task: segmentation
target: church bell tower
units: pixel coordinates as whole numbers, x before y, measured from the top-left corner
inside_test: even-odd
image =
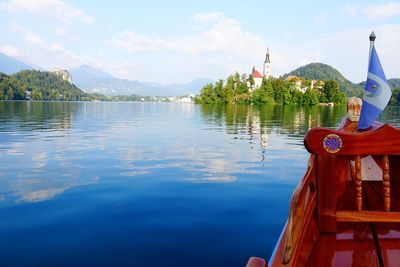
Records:
[[[266,58],[265,59],[263,67],[263,77],[267,79],[270,77],[271,77],[271,65],[270,61],[269,48],[267,48]]]

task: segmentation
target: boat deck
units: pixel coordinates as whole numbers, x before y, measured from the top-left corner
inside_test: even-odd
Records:
[[[400,223],[384,223],[342,222],[338,224],[338,230],[336,234],[321,234],[318,238],[317,242],[308,261],[307,266],[372,266],[400,266]],[[364,199],[363,206],[367,210],[379,210],[383,208],[382,191],[382,182],[376,181],[364,181],[363,184]],[[354,192],[355,186],[349,186],[343,198],[338,204],[339,209],[355,210]],[[400,186],[393,185],[391,197],[391,211],[400,211]]]

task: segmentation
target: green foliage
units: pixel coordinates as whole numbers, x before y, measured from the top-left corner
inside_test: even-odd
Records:
[[[22,100],[26,99],[39,100],[49,100],[70,101],[90,99],[90,97],[80,89],[64,80],[57,75],[49,72],[32,70],[25,70],[9,76],[2,74],[0,76],[0,99],[5,100]]]
[[[344,93],[339,90],[339,86],[337,82],[333,80],[327,80],[329,81],[325,81],[320,97],[320,102],[331,103],[345,104],[346,100],[346,95],[345,97]]]
[[[204,104],[210,104],[215,103],[215,98],[216,100],[214,89],[214,85],[210,83],[211,84],[208,84],[201,89],[200,96],[195,98],[195,103]]]
[[[389,105],[400,105],[400,87],[398,88],[397,88],[393,90],[392,91],[392,95],[389,102]]]
[[[246,76],[236,73],[227,77],[226,84],[222,79],[213,84],[208,84],[202,88],[201,92],[195,99],[195,103],[202,104],[254,104],[258,105],[263,104],[298,105],[316,105],[321,102],[332,102],[338,104],[344,104],[346,100],[345,95],[339,89],[338,83],[332,80],[326,81],[321,91],[317,87],[311,88],[311,81],[307,80],[302,80],[302,86],[308,88],[304,93],[297,90],[294,82],[281,79],[264,79],[260,87],[250,92],[247,84],[250,83]]]
[[[274,99],[276,103],[285,105],[292,104],[292,92],[291,88],[290,83],[284,80],[280,79],[272,80],[272,84],[274,89]]]
[[[305,93],[304,92],[302,101],[303,100],[302,104],[305,105],[315,105],[319,103],[319,92],[317,90],[311,89],[307,89]]]
[[[201,89],[200,95],[195,98],[195,103],[202,104],[211,104],[218,103],[222,104],[235,103],[248,103],[249,95],[249,90],[247,84],[247,79],[246,75],[239,76],[241,75],[238,72],[233,75],[228,76],[226,83],[221,79],[214,84],[208,84]]]
[[[396,89],[400,88],[400,79],[398,78],[394,78],[386,80],[388,81],[390,87],[393,88],[398,88]]]
[[[345,93],[346,96],[355,96],[359,97],[362,96],[363,90],[361,84],[355,84],[346,79],[339,71],[332,67],[328,65],[320,63],[310,63],[282,76],[283,79],[285,79],[289,76],[295,76],[310,80],[333,80],[337,82],[341,91]]]
[[[255,104],[259,104],[274,103],[274,91],[271,80],[267,79],[264,79],[261,85],[258,89],[254,90],[251,97],[251,102]]]

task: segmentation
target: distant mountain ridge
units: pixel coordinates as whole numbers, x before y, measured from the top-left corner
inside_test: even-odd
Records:
[[[110,96],[123,95],[163,96],[180,96],[190,94],[195,94],[199,93],[200,89],[208,83],[213,82],[212,80],[204,78],[198,78],[183,84],[174,84],[166,85],[149,82],[141,82],[136,80],[118,79],[109,74],[101,71],[89,66],[83,65],[76,68],[72,68],[70,71],[73,79],[73,83],[88,93],[97,93]]]
[[[107,73],[87,65],[82,65],[75,68],[71,68],[69,71],[72,77],[72,82],[87,93],[98,93],[111,96],[120,95],[166,96],[173,96],[186,95],[191,93],[198,94],[202,87],[215,81],[205,78],[197,78],[187,83],[166,85],[150,82],[143,82],[135,80],[129,80],[116,78]],[[348,96],[362,96],[365,82],[357,83],[353,83],[347,79],[337,70],[329,65],[321,63],[310,63],[310,64],[300,67],[282,76],[283,79],[289,76],[298,76],[306,79],[325,80],[335,80],[339,85],[341,90]],[[35,68],[21,61],[0,52],[0,72],[10,75],[25,70],[31,70]],[[392,78],[387,81],[392,89],[400,88],[400,78]]]
[[[81,66],[73,68],[72,67],[69,71],[70,73],[73,78],[73,82],[78,85],[80,84],[84,84],[96,79],[107,79],[114,78],[112,75],[96,69],[87,65],[81,65]]]
[[[311,63],[304,66],[298,68],[282,76],[284,79],[290,76],[296,76],[311,80],[311,79],[318,80],[332,80],[336,81],[339,85],[340,89],[348,96],[361,96],[363,91],[362,86],[358,84],[353,83],[347,79],[336,69],[329,65],[321,63]]]
[[[5,54],[0,52],[0,72],[10,75],[23,70],[32,70],[33,68],[29,65],[17,59],[11,57]]]
[[[73,83],[83,90],[88,93],[97,93],[111,96],[122,95],[132,95],[155,96],[180,96],[190,94],[197,94],[203,86],[214,81],[207,79],[202,80],[196,79],[188,83],[182,84],[164,85],[160,85],[152,83],[144,83],[136,80],[132,80],[113,78],[102,78],[100,79],[95,79],[81,83]]]
[[[392,79],[388,79],[387,81],[389,85],[392,90],[399,88],[400,88],[400,78],[390,78]],[[363,88],[364,88],[366,83],[365,82],[365,81],[362,82],[358,84],[358,85],[362,87]]]

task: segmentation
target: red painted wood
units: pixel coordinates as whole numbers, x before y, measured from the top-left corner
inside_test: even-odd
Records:
[[[348,266],[379,266],[379,261],[370,225],[366,223],[350,224],[349,223],[345,224],[338,224],[338,230],[337,234],[322,234],[319,238],[314,250],[307,264],[308,267],[322,266],[327,267],[333,266],[337,267]]]
[[[376,238],[379,245],[382,261],[385,267],[395,267],[399,266],[400,262],[400,223],[373,223],[376,233]],[[369,209],[374,210],[382,210],[383,206],[383,190],[381,182],[365,182],[365,190],[368,197],[368,205]],[[400,210],[400,201],[399,197],[392,195],[391,200],[393,210]],[[397,189],[395,192],[400,193]]]
[[[347,180],[349,173],[349,164],[347,158],[345,157],[330,155],[326,155],[322,156],[317,156],[317,194],[318,198],[317,205],[317,213],[318,227],[322,233],[336,233],[336,208],[339,196],[339,192],[340,184]]]
[[[385,124],[377,129],[359,133],[351,133],[323,128],[316,128],[309,130],[305,137],[304,142],[306,148],[310,153],[320,155],[326,155],[330,154],[323,148],[323,139],[329,134],[336,134],[342,139],[342,149],[333,155],[400,155],[400,130],[389,125]]]
[[[257,257],[251,257],[248,262],[246,266],[247,267],[268,267],[268,266],[265,260]]]
[[[390,211],[390,183],[389,166],[389,162],[388,157],[386,154],[383,158],[383,178],[382,176],[383,182],[383,188],[384,206],[384,210],[388,212]]]
[[[389,213],[385,211],[349,211],[343,210],[345,211],[337,211],[336,213],[337,221],[342,222],[400,222],[400,212],[391,212]]]

